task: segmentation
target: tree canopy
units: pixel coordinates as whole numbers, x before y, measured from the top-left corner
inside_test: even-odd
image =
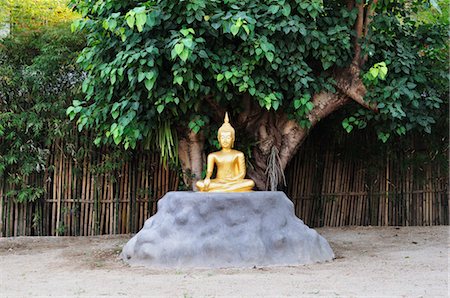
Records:
[[[73,30],[86,30],[89,43],[77,60],[87,74],[82,87],[85,97],[74,101],[67,111],[71,119],[77,118],[78,130],[93,128],[97,133],[96,144],[113,142],[133,149],[139,141],[156,145],[164,157],[175,159],[179,156],[184,170],[200,178],[203,145],[206,139],[214,145],[215,130],[221,122],[225,109],[232,112],[232,122],[251,138],[249,150],[251,157],[250,176],[261,189],[269,184],[267,172],[284,169],[315,123],[349,102],[358,103],[341,125],[348,131],[374,123],[381,140],[385,141],[393,134],[403,135],[414,128],[430,132],[448,91],[448,60],[447,23],[419,19],[418,12],[429,2],[391,1],[295,1],[291,0],[265,1],[244,0],[140,1],[105,0],[96,2],[73,0],[72,5],[84,18],[73,23]],[[278,156],[279,164],[274,168],[268,168],[267,160],[270,155]]]

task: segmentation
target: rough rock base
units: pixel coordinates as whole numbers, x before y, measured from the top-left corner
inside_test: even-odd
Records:
[[[314,230],[306,226],[294,213],[294,206],[283,192],[259,192],[229,193],[169,192],[158,202],[158,212],[146,221],[144,226],[124,247],[121,256],[127,263],[159,267],[240,267],[274,265],[294,265],[328,261],[334,258],[333,252],[327,241]]]

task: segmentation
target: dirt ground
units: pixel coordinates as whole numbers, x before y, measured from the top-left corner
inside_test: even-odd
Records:
[[[117,257],[130,235],[87,237],[21,237],[0,239],[0,297],[75,296],[137,297],[142,296],[173,297],[251,297],[255,296],[278,297],[283,296],[301,297],[336,296],[353,297],[366,296],[377,297],[384,296],[407,297],[449,297],[449,237],[450,227],[446,226],[431,227],[369,227],[323,228],[317,229],[330,243],[336,255],[335,261],[319,264],[283,267],[266,267],[235,269],[189,269],[167,270],[128,266]]]

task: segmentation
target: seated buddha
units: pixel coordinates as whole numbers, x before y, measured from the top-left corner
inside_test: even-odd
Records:
[[[245,179],[246,171],[245,158],[243,153],[237,150],[232,149],[234,144],[235,136],[235,130],[229,123],[228,115],[226,112],[225,116],[224,123],[218,130],[218,141],[221,147],[220,151],[214,152],[208,155],[207,160],[207,170],[205,179],[197,182],[196,187],[203,192],[240,192],[251,191],[255,184],[253,180],[249,179]],[[211,178],[215,166],[217,166],[216,178],[212,179]]]

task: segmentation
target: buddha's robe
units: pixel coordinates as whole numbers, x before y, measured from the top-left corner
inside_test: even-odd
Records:
[[[201,191],[214,192],[236,192],[251,191],[255,184],[253,180],[249,179],[245,179],[246,170],[244,153],[232,149],[226,152],[224,150],[212,153],[208,155],[207,164],[207,178],[211,177],[215,164],[217,167],[216,179],[210,179],[209,187],[205,189],[204,180],[201,180],[196,183],[197,188]]]

